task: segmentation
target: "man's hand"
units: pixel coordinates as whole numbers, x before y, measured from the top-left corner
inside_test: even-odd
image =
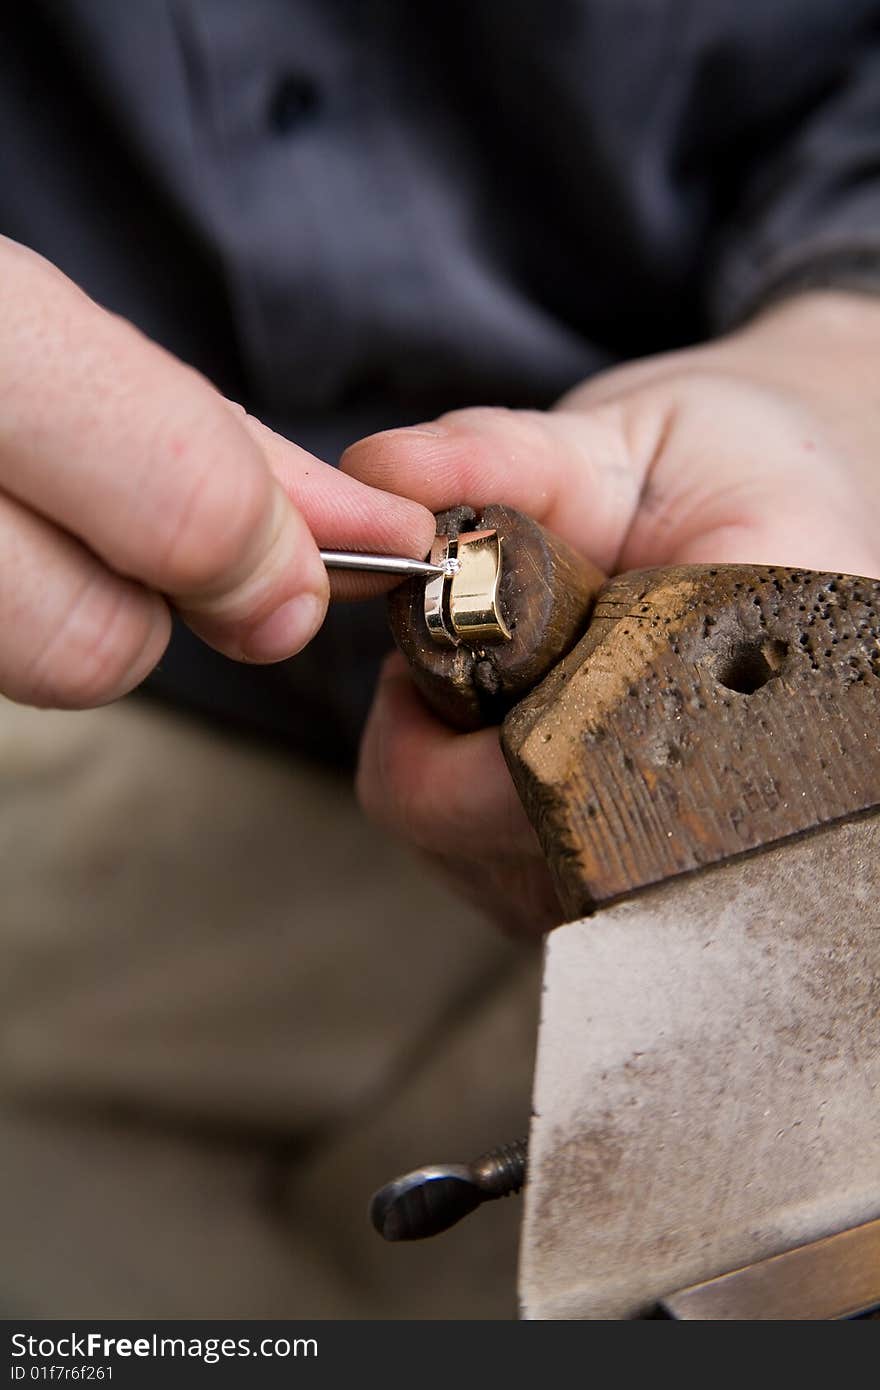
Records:
[[[460,503],[504,502],[532,515],[610,573],[674,562],[755,562],[880,575],[880,302],[828,293],[793,299],[718,343],[631,364],[598,377],[567,395],[553,413],[460,410],[432,424],[375,435],[350,449],[342,464],[351,475],[374,486],[402,491],[435,511]],[[538,931],[558,922],[558,911],[536,841],[514,792],[493,730],[459,736],[444,727],[421,705],[400,658],[391,658],[381,682],[363,745],[359,781],[361,799],[371,815],[447,865],[460,885],[510,928]]]
[[[240,660],[268,662],[291,656],[310,640],[323,621],[330,589],[316,544],[424,555],[433,536],[433,520],[421,505],[373,492],[282,439],[221,397],[204,379],[95,304],[42,258],[0,237],[0,558],[0,691],[20,702],[82,708],[108,702],[136,686],[159,660],[169,638],[171,606],[213,647]],[[347,591],[366,591],[363,579]]]

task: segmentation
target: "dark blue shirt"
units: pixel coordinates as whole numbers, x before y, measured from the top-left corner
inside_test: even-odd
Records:
[[[5,7],[0,24],[0,230],[47,255],[97,299],[132,320],[274,426],[329,461],[361,434],[469,403],[546,406],[576,381],[620,360],[701,340],[773,296],[810,283],[874,286],[880,249],[880,3],[853,0],[30,0]],[[166,692],[296,738],[303,727],[331,753],[354,744],[384,630],[378,609],[337,610],[322,636],[303,657],[276,670],[237,668],[180,633],[155,682]]]

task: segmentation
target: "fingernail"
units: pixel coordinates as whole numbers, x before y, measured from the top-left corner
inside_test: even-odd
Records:
[[[400,434],[433,437],[445,437],[448,433],[448,429],[440,423],[431,422],[408,427],[400,427],[393,432]]]
[[[326,610],[326,601],[316,594],[305,592],[284,603],[248,634],[242,645],[244,656],[251,661],[263,663],[282,660],[295,654],[307,644],[322,625]]]

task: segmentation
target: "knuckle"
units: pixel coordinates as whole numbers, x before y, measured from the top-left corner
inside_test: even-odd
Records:
[[[423,782],[421,765],[402,746],[394,748],[389,760],[382,804],[378,809],[377,819],[403,839],[420,848],[429,848],[436,835],[437,825],[430,811]]]
[[[376,793],[373,779],[368,771],[364,746],[362,750],[355,777],[355,792],[359,805],[368,819],[378,823],[379,817],[379,799]]]
[[[375,729],[367,735],[356,777],[356,793],[363,811],[372,822],[406,840],[419,842],[420,821],[417,800],[417,788],[412,760],[392,732],[377,733]]]
[[[246,564],[257,536],[271,514],[271,477],[259,460],[249,439],[224,410],[222,418],[210,423],[202,421],[191,443],[184,447],[180,469],[172,471],[157,520],[161,536],[157,564],[157,582],[169,592],[187,595],[226,587]],[[181,455],[182,447],[176,430],[165,426],[159,446],[165,458]]]
[[[469,406],[448,412],[440,417],[440,422],[454,430],[470,431],[495,431],[509,428],[520,413],[504,406]]]
[[[65,608],[51,640],[32,667],[27,680],[29,702],[55,708],[84,709],[104,704],[128,692],[146,675],[162,653],[171,621],[158,598],[143,592],[128,593],[127,587],[100,593],[90,586]]]

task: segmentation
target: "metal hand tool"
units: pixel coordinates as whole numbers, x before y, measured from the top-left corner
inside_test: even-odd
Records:
[[[340,551],[320,550],[319,554],[327,568],[398,575],[401,579],[409,577],[438,578],[444,579],[458,572],[458,561],[449,557],[436,563],[403,557]]]

